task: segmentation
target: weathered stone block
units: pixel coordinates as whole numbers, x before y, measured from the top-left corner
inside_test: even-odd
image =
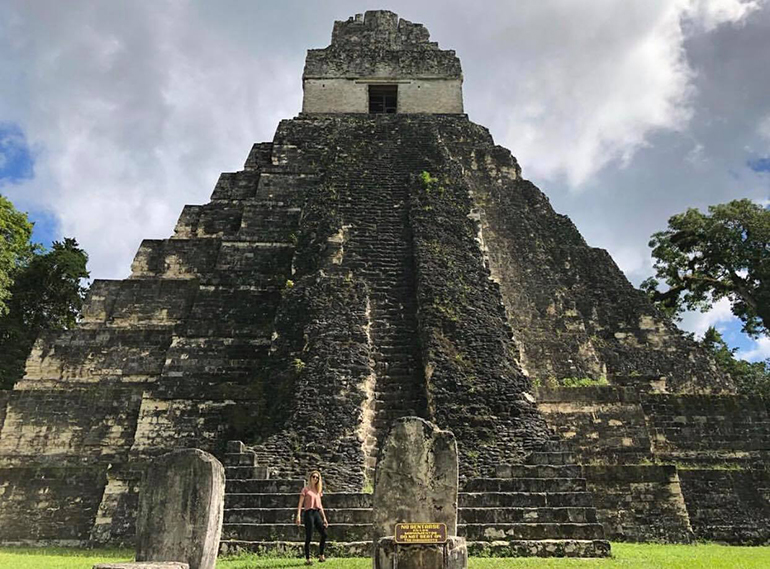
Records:
[[[186,318],[192,301],[197,291],[197,282],[189,279],[146,278],[142,279],[129,279],[122,281],[95,281],[90,290],[88,300],[84,307],[84,324],[89,327],[104,326],[130,328],[145,328],[172,327]]]
[[[770,449],[770,413],[767,402],[761,398],[732,395],[699,395],[649,394],[643,400],[643,408],[649,419],[654,442],[653,451],[658,457],[679,462],[690,462],[702,465],[710,463],[740,462],[750,458],[760,458],[763,451]]]
[[[254,286],[260,283],[268,283],[272,281],[283,289],[286,279],[291,273],[291,266],[294,249],[293,244],[270,244],[241,241],[230,241],[222,244],[216,263],[217,277],[216,282],[233,282],[233,284],[249,284]],[[206,282],[214,282],[214,278],[209,278]]]
[[[113,465],[107,472],[107,484],[104,489],[90,537],[89,545],[134,545],[136,516],[138,508],[139,494],[146,463],[133,461],[128,465]]]
[[[3,425],[5,420],[7,409],[7,404],[10,398],[10,393],[6,391],[2,391],[0,394],[0,431],[2,431]]]
[[[206,377],[215,378],[217,382],[234,381],[252,378],[266,356],[270,343],[270,339],[260,338],[246,339],[222,337],[201,338],[177,337],[167,352],[162,382],[175,378],[184,378],[184,382],[189,382],[191,377]]]
[[[770,473],[765,469],[728,470],[708,469],[680,469],[678,473],[692,528],[697,539],[747,545],[757,545],[766,544],[770,538]]]
[[[448,537],[446,544],[424,544],[402,545],[396,544],[394,537],[384,537],[378,541],[374,562],[375,569],[389,569],[396,567],[403,569],[466,569],[468,553],[465,539],[460,537]]]
[[[608,539],[621,541],[689,543],[693,537],[676,467],[671,465],[593,465],[583,467],[589,489],[596,496],[597,518],[603,526]]]
[[[81,545],[87,542],[90,530],[95,518],[106,480],[105,467],[99,466],[65,468],[51,466],[43,467],[0,468],[0,542],[8,543],[52,540],[64,545]]]
[[[101,328],[97,329],[76,329],[58,332],[44,332],[35,344],[27,363],[25,378],[17,384],[16,388],[33,389],[39,384],[44,387],[50,384],[44,380],[55,380],[56,385],[61,388],[67,383],[91,383],[117,381],[122,383],[146,381],[159,374],[164,364],[166,352],[171,342],[171,330],[153,330],[111,329]]]
[[[197,238],[234,237],[240,227],[244,208],[236,202],[225,202],[214,202],[201,206],[186,205],[175,227],[175,238],[187,239]]]
[[[58,390],[16,390],[12,392],[7,408],[7,413],[0,436],[0,455],[3,463],[30,465],[30,461],[45,461],[60,466],[81,466],[86,463],[119,460],[127,455],[132,442],[141,400],[141,392],[134,389],[110,388],[93,388],[89,390],[80,389],[68,391]]]
[[[132,264],[132,278],[163,277],[163,278],[190,279],[210,274],[215,264],[221,243],[219,239],[206,238],[188,239],[143,240]]]
[[[256,170],[271,164],[272,142],[264,143],[254,143],[245,162],[244,167],[245,170]]]
[[[258,337],[270,339],[273,329],[273,319],[281,296],[278,290],[263,290],[252,286],[230,287],[221,287],[201,286],[187,320],[186,335],[193,337]]]
[[[189,563],[191,569],[211,569],[215,568],[223,517],[225,476],[223,467],[215,457],[197,449],[184,449],[164,455],[153,460],[146,473],[140,498],[140,505],[137,523],[137,552],[136,557],[138,561],[183,561]]]
[[[310,188],[318,183],[318,177],[313,175],[291,174],[273,169],[269,172],[261,175],[256,197],[260,201],[273,204],[278,204],[286,206],[302,204],[302,198]],[[290,148],[283,147],[278,149],[278,154],[292,150]]]
[[[649,456],[651,443],[645,414],[634,390],[612,386],[551,389],[541,388],[535,392],[540,403],[538,407],[558,433],[570,441],[582,462],[601,460],[607,463],[634,462]]]
[[[135,440],[131,451],[143,456],[156,454],[161,451],[184,448],[194,445],[202,449],[213,452],[218,450],[224,437],[233,427],[231,419],[235,413],[252,418],[257,416],[258,402],[241,402],[230,399],[218,400],[161,399],[147,395],[143,398],[135,432]]]
[[[256,192],[257,185],[259,178],[259,173],[252,171],[242,171],[233,173],[222,173],[211,196],[211,200],[241,200],[253,198]]]
[[[275,207],[267,207],[260,205],[247,205],[243,211],[242,224],[238,236],[243,240],[276,243],[292,243],[296,238],[297,224],[300,212],[299,208]]]

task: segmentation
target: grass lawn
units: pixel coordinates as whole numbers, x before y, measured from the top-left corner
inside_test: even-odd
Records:
[[[690,546],[676,545],[649,545],[613,543],[612,547],[613,557],[609,559],[476,558],[469,559],[469,569],[538,568],[574,568],[629,569],[653,568],[670,569],[770,569],[770,547],[731,547],[708,544]],[[0,569],[91,569],[94,563],[128,561],[133,559],[132,550],[89,550],[66,548],[19,548],[0,548]],[[216,569],[264,569],[305,566],[302,559],[244,556],[220,559]],[[331,559],[321,567],[345,569],[371,569],[371,560],[367,558]]]

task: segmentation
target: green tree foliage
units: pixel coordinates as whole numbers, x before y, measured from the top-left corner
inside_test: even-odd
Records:
[[[7,303],[10,296],[10,289],[17,271],[28,262],[34,251],[34,247],[30,242],[33,225],[27,218],[25,213],[17,211],[9,200],[0,195],[0,317],[8,313]]]
[[[762,362],[749,362],[735,358],[736,349],[730,349],[718,331],[711,326],[706,332],[701,343],[712,356],[720,369],[732,377],[740,393],[747,395],[761,395],[765,397],[770,397],[770,359]]]
[[[86,266],[87,256],[74,239],[67,238],[62,242],[55,242],[49,252],[30,243],[32,225],[28,221],[25,214],[16,211],[8,201],[0,198],[0,211],[4,239],[0,243],[0,257],[8,268],[2,286],[3,311],[0,315],[0,388],[9,389],[22,377],[26,359],[35,340],[43,329],[66,329],[74,326],[81,311],[86,291],[80,282],[89,276]]]
[[[728,298],[732,305],[732,313],[742,321],[744,332],[755,337],[761,334],[768,335],[770,328],[770,211],[746,199],[708,207],[708,214],[704,214],[695,208],[669,218],[667,230],[653,234],[650,243],[655,261],[656,276],[646,280],[642,286],[661,309],[673,317],[686,309],[706,311],[719,299]],[[661,281],[669,287],[666,291],[659,290]]]

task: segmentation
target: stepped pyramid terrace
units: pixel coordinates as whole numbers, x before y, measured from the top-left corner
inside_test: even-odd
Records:
[[[515,157],[463,113],[462,68],[456,53],[430,41],[428,29],[387,11],[371,11],[334,24],[330,46],[307,52],[302,113],[279,123],[272,141],[253,144],[241,171],[222,173],[207,204],[185,206],[170,238],[142,242],[126,280],[95,280],[77,329],[42,334],[29,357],[25,375],[10,392],[0,392],[0,543],[130,544],[134,538],[138,494],[147,460],[175,449],[195,447],[215,454],[226,466],[225,518],[220,551],[300,551],[305,534],[292,522],[303,477],[313,468],[324,472],[331,555],[370,555],[372,533],[371,489],[380,446],[395,418],[418,415],[455,434],[459,451],[460,485],[458,535],[466,538],[470,555],[608,556],[610,540],[689,542],[697,540],[758,544],[770,541],[770,417],[767,400],[736,395],[734,385],[697,344],[686,337],[630,284],[606,251],[589,246],[569,219],[555,212],[544,193],[524,178]],[[586,387],[563,387],[564,378],[592,379]]]

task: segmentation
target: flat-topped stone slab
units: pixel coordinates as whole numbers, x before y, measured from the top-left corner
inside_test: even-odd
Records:
[[[126,563],[99,563],[95,565],[93,569],[190,569],[189,565],[180,561],[130,561]]]
[[[223,516],[225,478],[224,467],[214,456],[197,449],[183,449],[163,455],[152,460],[144,478],[137,521],[137,542],[136,557],[138,561],[152,562],[185,560],[190,569],[214,569],[220,539]]]

